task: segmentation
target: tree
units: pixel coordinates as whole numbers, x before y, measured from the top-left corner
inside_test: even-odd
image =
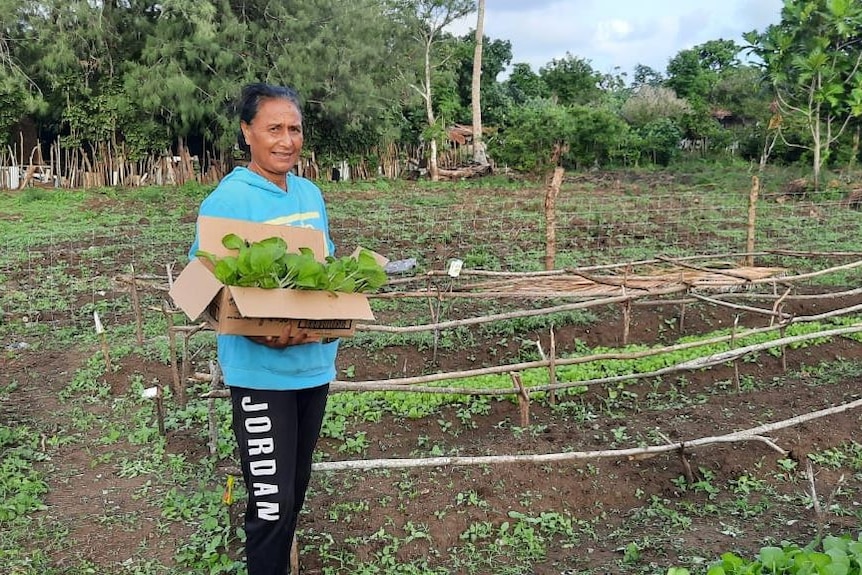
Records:
[[[712,92],[716,85],[726,74],[730,73],[740,65],[738,55],[743,49],[733,41],[720,39],[710,41],[682,51],[672,58],[668,64],[666,85],[674,90],[679,97],[687,99],[695,106],[701,106],[710,101]]]
[[[494,147],[493,152],[495,158],[517,170],[537,174],[541,174],[556,166],[559,154],[571,140],[575,131],[574,120],[567,107],[546,99],[537,99],[520,106],[513,111],[510,125],[503,127]]]
[[[265,2],[266,9],[261,31],[253,33],[246,40],[246,45],[257,51],[257,59],[249,64],[271,61],[271,67],[258,70],[261,77],[296,87],[304,99],[307,142],[323,157],[330,155],[340,158],[361,153],[395,130],[393,123],[402,95],[396,65],[407,58],[410,39],[406,29],[394,24],[391,3],[378,0],[353,0],[348,3],[329,0],[303,0],[291,2]]]
[[[680,51],[668,64],[666,86],[673,89],[679,97],[685,99],[691,107],[691,112],[683,118],[679,125],[684,128],[684,138],[696,144],[695,148],[705,153],[711,149],[724,150],[729,143],[732,136],[716,119],[716,113],[721,107],[715,98],[716,87],[729,75],[733,74],[739,65],[738,55],[742,49],[734,42],[729,40],[712,40],[689,49]]]
[[[780,115],[795,117],[805,125],[810,136],[810,142],[784,141],[787,145],[809,149],[812,153],[814,188],[819,189],[821,169],[828,158],[831,146],[839,139],[853,118],[862,115],[862,7],[857,0],[784,0],[780,23],[768,27],[765,32],[752,31],[745,35],[752,52],[762,59],[765,77],[775,91]]]
[[[478,0],[477,25],[475,33],[476,43],[473,66],[471,94],[472,98],[473,136],[473,161],[480,165],[487,165],[488,163],[482,131],[481,94],[482,54],[484,31],[485,0]]]
[[[42,91],[28,73],[20,59],[21,54],[30,39],[26,29],[20,25],[20,16],[24,8],[22,2],[4,2],[0,8],[0,81],[0,142],[5,142],[10,136],[9,131],[25,114],[38,108],[42,100]]]
[[[670,161],[679,151],[679,142],[683,135],[682,130],[669,118],[658,118],[640,127],[638,131],[641,138],[642,150],[648,154],[653,163],[664,166],[668,165]]]
[[[502,129],[493,149],[495,160],[504,162],[515,169],[536,174],[542,174],[555,167],[566,164],[579,168],[590,167],[608,162],[619,142],[626,139],[628,129],[624,121],[617,115],[602,107],[582,105],[564,106],[550,99],[536,99],[514,109],[509,124]]]
[[[434,47],[441,39],[444,29],[453,22],[473,12],[476,8],[474,0],[399,0],[400,12],[404,15],[404,22],[409,26],[414,38],[421,47],[422,67],[421,80],[416,84],[412,84],[412,88],[420,95],[424,102],[427,127],[426,138],[429,142],[429,160],[428,164],[429,174],[432,181],[439,181],[439,170],[437,164],[437,142],[444,129],[439,126],[433,104],[434,96],[432,81],[432,73],[435,67],[433,56]]]
[[[664,81],[662,74],[658,71],[649,66],[641,64],[637,64],[634,69],[632,87],[635,88],[646,85],[653,86],[660,86]]]
[[[568,54],[563,59],[554,59],[548,64],[540,69],[539,73],[550,93],[561,104],[587,104],[592,103],[601,98],[601,90],[599,86],[603,76],[595,71],[587,60]]]
[[[517,106],[525,103],[529,100],[547,97],[551,94],[543,78],[533,71],[531,67],[528,63],[516,63],[505,83],[507,93],[512,100]]]
[[[762,75],[759,69],[753,66],[740,66],[724,73],[712,90],[712,103],[717,106],[728,109],[745,123],[751,123],[762,120],[768,120],[771,114],[769,109],[773,98],[771,89],[762,82]]]
[[[670,60],[667,69],[667,78],[665,85],[673,90],[680,97],[688,100],[696,104],[703,104],[708,100],[709,94],[716,79],[715,74],[702,65],[697,49],[687,49],[680,52]]]
[[[736,68],[740,65],[740,61],[738,57],[742,49],[734,40],[717,39],[708,41],[695,47],[701,66],[705,69],[716,73],[720,76],[725,72]]]
[[[656,87],[648,85],[643,85],[622,105],[621,114],[630,124],[636,127],[640,127],[660,119],[668,119],[672,121],[677,121],[686,114],[690,112],[691,108],[685,100],[678,98],[672,89],[664,87]]]
[[[485,35],[482,40],[481,70],[480,77],[480,98],[483,127],[503,123],[510,101],[502,83],[498,82],[497,78],[510,64],[512,57],[512,42],[490,38]],[[451,68],[455,75],[459,97],[463,103],[463,113],[454,119],[461,123],[472,123],[473,87],[473,70],[475,62],[476,32],[462,36],[456,43]]]

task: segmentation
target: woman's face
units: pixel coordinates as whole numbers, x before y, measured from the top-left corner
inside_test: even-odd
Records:
[[[303,142],[303,132],[301,115],[295,104],[288,100],[277,98],[268,98],[260,101],[256,117],[249,123],[241,122],[241,128],[245,139],[251,150],[251,161],[249,168],[281,187],[285,187],[286,176],[298,163]]]

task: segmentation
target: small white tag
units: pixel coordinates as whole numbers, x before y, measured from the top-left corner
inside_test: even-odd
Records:
[[[449,267],[447,272],[449,276],[454,278],[459,276],[463,265],[463,261],[459,259],[455,259],[450,261]]]
[[[152,387],[142,390],[142,397],[146,399],[150,399],[158,397],[159,392],[158,387]]]
[[[104,331],[104,329],[97,311],[93,312],[94,317],[96,333],[101,335]]]

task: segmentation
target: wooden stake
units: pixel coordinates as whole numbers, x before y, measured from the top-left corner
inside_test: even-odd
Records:
[[[138,345],[143,345],[143,322],[139,296],[137,288],[137,284],[134,265],[130,265],[131,272],[130,292],[133,309],[136,321],[136,335]]]
[[[782,345],[780,349],[781,351],[782,372],[785,373],[787,372],[787,353],[786,355],[787,345]],[[779,334],[780,339],[784,339],[786,335],[786,327],[782,325],[779,329]]]
[[[549,271],[555,269],[556,242],[556,199],[559,194],[565,171],[564,168],[558,166],[555,168],[551,182],[546,191],[545,199],[546,235],[545,269]]]
[[[539,339],[537,339],[536,343],[542,362],[547,362],[549,373],[549,383],[552,387],[556,382],[556,376],[553,363],[549,360],[543,348]],[[556,405],[556,390],[552,388],[548,393],[549,404]],[[551,332],[551,346],[553,346],[553,329]]]
[[[434,324],[438,324],[440,320],[440,308],[443,300],[439,296],[439,288],[438,291],[438,296],[436,300],[431,299],[430,295],[428,301],[429,305],[431,320]],[[436,364],[437,360],[438,348],[440,336],[440,330],[436,327],[433,332],[432,363]]]
[[[623,326],[622,345],[624,346],[628,344],[630,332],[631,322],[631,315],[632,305],[631,300],[626,300],[622,306]],[[625,288],[622,289],[625,291]]]
[[[734,378],[737,394],[741,394],[741,388],[738,364],[739,358],[733,360],[734,374]],[[735,318],[730,341],[729,344],[731,349],[735,348],[735,343],[736,333],[740,316],[736,314]]]
[[[169,350],[171,367],[173,378],[173,383],[172,390],[178,394],[180,387],[180,376],[178,368],[177,350],[176,345],[176,335],[172,313],[167,302],[163,301],[161,308],[167,324],[167,332],[169,344]]]
[[[185,406],[187,402],[186,386],[187,382],[190,363],[189,344],[190,337],[197,331],[183,331],[183,342],[181,371],[179,379],[178,393],[177,398],[180,405]]]
[[[773,306],[773,312],[777,313],[779,318],[783,315],[784,302],[791,292],[792,287],[788,287],[786,291],[777,299]],[[782,372],[787,373],[787,364],[786,345],[782,345],[781,348]],[[779,327],[780,338],[783,339],[786,334],[786,323]],[[774,324],[771,320],[770,327]]]
[[[95,328],[97,335],[99,335],[101,343],[101,347],[105,362],[106,370],[109,374],[112,370],[112,366],[106,334],[97,311],[94,311],[94,316]]]
[[[172,263],[165,265],[166,269],[167,280],[168,282],[169,290],[172,289],[173,285],[173,280],[174,280],[172,272],[173,267]]]
[[[290,563],[291,569],[290,574],[300,574],[299,558],[298,543],[296,534],[294,534],[291,546]]]
[[[530,399],[529,394],[524,386],[519,373],[515,372],[510,372],[510,375],[518,391],[518,399],[520,411],[520,424],[522,428],[526,428],[529,426],[530,418]]]
[[[549,345],[550,349],[549,366],[549,381],[550,385],[554,386],[557,384],[556,361],[556,351],[555,332],[552,324],[550,331],[550,338]],[[549,401],[551,405],[556,405],[556,392],[554,387],[549,392]]]
[[[687,485],[693,485],[695,482],[695,480],[688,457],[685,451],[685,444],[681,443],[678,451],[678,455],[683,468],[686,479]]]
[[[754,265],[754,257],[753,255],[755,243],[756,221],[756,210],[760,186],[759,177],[755,174],[752,178],[752,183],[749,197],[748,216],[747,241],[747,250],[748,254],[745,258],[745,265],[750,267]]]
[[[216,455],[218,442],[218,427],[215,406],[215,397],[212,397],[207,400],[208,406],[209,447],[210,455]],[[209,366],[210,370],[211,384],[210,388],[213,392],[219,388],[221,376],[219,365],[216,361],[210,361]]]
[[[165,425],[165,416],[164,409],[162,387],[160,383],[155,386],[144,390],[143,395],[144,398],[152,398],[154,401],[156,409],[156,414],[159,432],[161,436],[166,436]]]
[[[163,395],[161,385],[159,385],[157,395],[155,399],[157,415],[157,419],[159,432],[161,436],[166,436],[165,423],[165,412],[164,408]]]

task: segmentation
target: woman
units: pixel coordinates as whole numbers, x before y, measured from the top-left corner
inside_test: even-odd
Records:
[[[312,454],[319,435],[327,399],[329,382],[334,379],[338,340],[321,340],[287,330],[278,337],[217,336],[218,357],[226,385],[230,388],[233,411],[233,427],[239,449],[242,471],[248,494],[248,504],[245,516],[246,552],[249,575],[283,575],[288,572],[291,545],[311,474]],[[314,228],[324,232],[329,255],[335,252],[329,235],[327,215],[320,190],[311,182],[292,173],[300,157],[303,140],[301,105],[296,92],[289,88],[253,83],[243,89],[239,108],[241,140],[250,150],[251,160],[247,167],[234,169],[201,204],[199,215]],[[197,237],[189,254],[194,257],[198,244]]]

